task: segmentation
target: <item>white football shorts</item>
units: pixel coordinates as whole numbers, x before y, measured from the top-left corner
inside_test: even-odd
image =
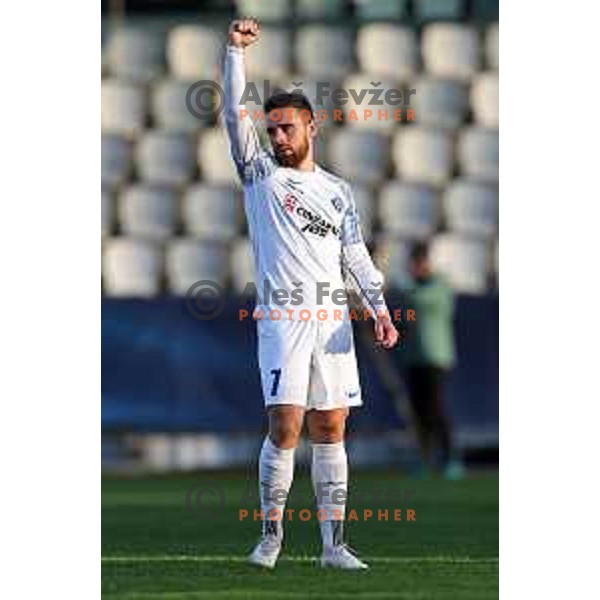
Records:
[[[263,319],[257,321],[259,367],[266,407],[278,404],[289,404],[301,406],[307,409],[328,410],[362,405],[361,391],[354,346],[352,325],[350,321],[318,321],[312,320],[300,321]]]

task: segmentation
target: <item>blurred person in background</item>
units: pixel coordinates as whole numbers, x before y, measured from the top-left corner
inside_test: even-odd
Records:
[[[454,297],[451,289],[440,276],[433,272],[427,244],[417,243],[411,251],[409,269],[413,284],[412,292],[407,296],[405,309],[415,309],[415,320],[407,322],[402,355],[411,407],[420,446],[422,461],[422,474],[426,475],[431,470],[441,470],[446,477],[452,479],[460,478],[464,473],[463,465],[456,459],[453,447],[451,427],[445,405],[445,386],[448,374],[456,362],[456,355],[454,335]]]

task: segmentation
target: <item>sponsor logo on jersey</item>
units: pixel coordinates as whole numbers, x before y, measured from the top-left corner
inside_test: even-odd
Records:
[[[291,214],[295,214],[307,223],[301,226],[301,231],[324,237],[330,232],[338,238],[340,235],[340,228],[328,221],[324,218],[303,206],[299,202],[296,196],[289,192],[283,199],[283,206],[285,211]]]
[[[300,205],[296,211],[297,215],[308,222],[301,228],[301,231],[311,233],[324,238],[330,231],[334,236],[339,236],[340,232],[339,228],[324,219],[324,218]]]
[[[337,212],[341,212],[343,208],[343,202],[341,198],[337,196],[333,198],[332,197],[331,202],[333,206]]]

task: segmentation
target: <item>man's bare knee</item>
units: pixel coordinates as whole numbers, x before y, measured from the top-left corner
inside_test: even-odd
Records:
[[[316,443],[336,443],[342,441],[344,436],[344,427],[339,425],[338,423],[330,422],[323,422],[316,427],[311,438]]]
[[[296,447],[301,433],[303,417],[303,410],[296,407],[287,407],[273,410],[269,412],[269,437],[276,447],[287,449]]]
[[[297,446],[300,435],[300,430],[294,425],[286,423],[278,423],[278,424],[270,426],[269,432],[269,436],[274,445],[280,448],[294,448]]]
[[[309,411],[307,418],[307,422],[310,436],[312,443],[337,443],[343,441],[345,430],[345,422],[347,414],[347,410],[342,409],[330,411]]]

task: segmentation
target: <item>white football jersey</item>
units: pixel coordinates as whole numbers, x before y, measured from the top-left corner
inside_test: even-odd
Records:
[[[313,319],[319,309],[324,309],[331,315],[333,310],[347,311],[347,303],[344,297],[345,277],[351,277],[357,287],[371,286],[371,282],[383,284],[383,277],[373,266],[363,241],[357,211],[349,185],[340,178],[317,166],[310,172],[280,166],[271,151],[263,149],[251,118],[240,118],[240,100],[245,86],[244,50],[229,46],[227,50],[225,65],[226,121],[234,161],[244,187],[244,200],[254,257],[255,283],[259,297],[257,308],[266,312],[276,309],[282,312],[282,318],[296,320],[303,309],[310,310]],[[367,300],[372,295],[365,291],[362,303],[375,313],[385,307],[383,299]],[[344,249],[355,250],[350,255],[360,256],[358,260],[344,260]]]

